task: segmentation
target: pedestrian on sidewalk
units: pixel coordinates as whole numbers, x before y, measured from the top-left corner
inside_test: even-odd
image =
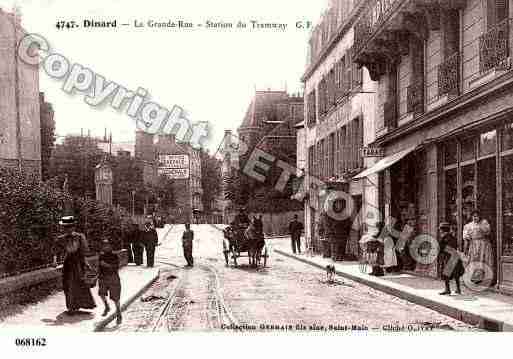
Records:
[[[115,304],[116,308],[117,324],[121,324],[122,318],[120,305],[121,283],[118,271],[119,271],[119,256],[113,253],[112,245],[109,240],[104,240],[102,243],[102,252],[99,257],[99,275],[98,279],[99,283],[99,291],[98,293],[104,304],[104,311],[102,316],[106,316],[109,312],[110,308],[106,297],[108,296]]]
[[[193,255],[192,253],[193,249],[193,245],[194,233],[190,228],[190,224],[186,222],[185,227],[185,231],[183,232],[182,241],[184,257],[185,257],[187,263],[186,267],[193,267]]]
[[[85,235],[75,231],[76,223],[74,216],[65,216],[58,222],[65,233],[57,237],[56,241],[64,246],[65,250],[65,257],[62,272],[62,284],[65,297],[68,314],[72,315],[77,313],[81,309],[94,309],[96,306],[89,287],[85,281],[85,273],[90,267],[86,261],[85,256],[88,251],[88,245]]]
[[[491,232],[491,228],[490,225],[486,219],[481,219],[480,214],[477,210],[471,212],[472,221],[464,226],[463,231],[463,238],[465,246],[465,253],[469,258],[469,264],[474,263],[481,267],[475,270],[471,275],[471,281],[476,284],[480,284],[485,278],[486,266],[493,271],[494,267],[493,251],[489,236]]]
[[[450,280],[454,280],[456,284],[456,293],[461,294],[460,278],[462,277],[465,271],[462,260],[457,250],[457,240],[451,233],[451,228],[450,223],[442,222],[439,226],[440,235],[439,248],[439,259],[441,263],[442,274],[441,276],[445,284],[445,290],[439,294],[442,295],[451,295]]]
[[[289,224],[289,231],[291,238],[291,244],[293,253],[296,254],[296,252],[301,255],[301,245],[300,240],[302,232],[304,227],[302,223],[298,220],[298,216],[299,215],[295,214],[292,221]]]
[[[397,266],[398,264],[395,246],[395,243],[386,225],[383,225],[381,231],[380,238],[382,239],[383,247],[383,268],[386,273],[391,273],[397,270]]]
[[[140,266],[143,262],[144,245],[142,239],[142,232],[139,226],[135,221],[132,225],[131,239],[134,256],[134,262],[136,266]]]
[[[383,263],[383,240],[380,236],[384,226],[382,222],[377,222],[373,231],[368,228],[371,226],[367,226],[367,233],[364,234],[360,240],[360,244],[364,253],[366,260],[372,267],[371,273],[368,275],[379,276],[383,276],[384,272],[382,267]]]
[[[143,239],[144,246],[146,250],[147,267],[154,267],[154,259],[156,246],[158,245],[158,235],[156,230],[154,224],[152,216],[148,216],[146,219],[145,228],[142,235]]]

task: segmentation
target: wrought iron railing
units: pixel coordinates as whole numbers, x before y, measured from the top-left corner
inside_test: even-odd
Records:
[[[422,80],[412,84],[407,87],[407,112],[412,112],[419,113],[423,112],[423,98],[424,86]]]
[[[480,37],[479,40],[479,48],[480,72],[482,73],[495,68],[503,64],[507,60],[508,56],[509,21],[509,19],[506,19],[498,24]]]
[[[459,69],[460,57],[459,53],[455,53],[448,57],[444,62],[439,65],[438,70],[438,94],[443,95],[449,93],[453,94],[457,94],[459,90]]]
[[[389,128],[389,129],[397,127],[397,117],[396,102],[394,101],[389,101],[384,103],[384,121],[385,127]]]

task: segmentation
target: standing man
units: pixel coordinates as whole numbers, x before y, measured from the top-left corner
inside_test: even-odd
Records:
[[[298,221],[298,215],[296,214],[295,213],[294,218],[290,223],[289,226],[289,232],[291,237],[291,241],[292,249],[293,253],[296,254],[296,247],[297,249],[298,254],[301,254],[300,242],[300,238],[304,227],[302,223]]]
[[[142,234],[143,240],[144,245],[146,250],[147,263],[147,267],[154,267],[154,261],[155,249],[158,244],[158,235],[156,230],[154,224],[152,216],[147,216],[145,224],[145,228]]]
[[[134,221],[132,225],[131,237],[132,245],[134,256],[134,261],[137,267],[143,263],[143,255],[144,249],[142,241],[142,233],[140,229],[138,224]]]
[[[194,233],[190,228],[190,224],[186,222],[185,226],[185,230],[182,237],[183,250],[184,256],[187,262],[187,267],[193,267],[193,258],[192,254],[193,246]]]

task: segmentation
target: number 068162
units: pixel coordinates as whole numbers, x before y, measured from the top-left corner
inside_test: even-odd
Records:
[[[16,346],[35,347],[39,347],[46,346],[46,338],[16,338],[15,340],[15,344]]]

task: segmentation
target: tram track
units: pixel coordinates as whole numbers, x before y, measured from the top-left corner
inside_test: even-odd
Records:
[[[187,326],[186,321],[188,317],[198,318],[204,325],[206,330],[216,330],[221,329],[222,325],[238,325],[238,321],[230,310],[226,305],[222,294],[219,276],[216,269],[211,265],[203,263],[199,263],[193,269],[185,270],[159,311],[158,315],[151,327],[151,332],[159,332],[166,331],[170,332],[182,329]],[[206,279],[205,293],[195,293],[205,296],[196,302],[189,297],[190,288],[199,277]]]

